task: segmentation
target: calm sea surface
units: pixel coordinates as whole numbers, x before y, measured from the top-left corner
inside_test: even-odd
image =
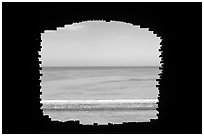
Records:
[[[122,99],[157,99],[158,95],[158,90],[156,87],[157,84],[156,79],[158,79],[159,67],[43,67],[41,73],[44,75],[40,78],[42,79],[41,85],[42,89],[41,90],[42,94],[41,96],[42,100],[99,100]],[[149,121],[149,119],[156,119],[157,110],[141,110],[137,111],[133,111],[99,111],[101,112],[93,111],[53,111],[44,111],[44,114],[48,114],[53,120],[66,121],[74,119],[75,120],[79,119],[81,123],[92,123],[97,122],[101,124],[107,123],[111,123],[134,122]]]

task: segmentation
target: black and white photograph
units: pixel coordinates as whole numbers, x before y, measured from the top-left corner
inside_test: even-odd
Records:
[[[48,116],[53,120],[63,121],[78,120],[83,124],[91,124],[95,123],[102,124],[106,124],[110,123],[117,124],[121,124],[124,122],[148,122],[152,119],[157,119],[157,99],[159,91],[156,87],[157,83],[156,79],[159,79],[159,70],[160,62],[159,53],[161,39],[146,28],[140,28],[140,26],[130,24],[125,22],[113,21],[108,22],[98,20],[100,21],[86,21],[69,25],[59,28],[55,31],[46,31],[41,34],[42,41],[41,43],[42,49],[40,53],[42,62],[41,91],[42,92],[41,99],[43,113]]]
[[[127,1],[108,0],[94,1],[80,0],[68,1],[64,0],[60,1],[20,2],[11,2],[7,1],[2,2],[2,94],[2,134],[9,134],[122,134],[202,134],[202,63],[202,2],[195,0],[191,2],[157,2],[126,0]]]

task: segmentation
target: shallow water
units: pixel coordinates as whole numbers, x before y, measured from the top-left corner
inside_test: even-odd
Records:
[[[53,100],[58,99],[62,99],[66,100],[73,99],[79,100],[78,99],[84,100],[85,99],[153,99],[157,98],[158,94],[158,90],[156,87],[157,82],[155,81],[158,77],[159,71],[158,67],[127,67],[123,68],[119,67],[115,68],[86,68],[88,67],[83,68],[79,68],[75,67],[71,68],[69,67],[61,68],[44,68],[41,73],[43,74],[41,83],[42,89],[41,88],[42,94],[41,98],[44,100],[49,99]]]

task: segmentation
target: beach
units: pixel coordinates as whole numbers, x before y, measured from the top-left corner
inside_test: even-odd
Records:
[[[106,124],[110,123],[115,124],[121,124],[124,122],[150,122],[150,119],[155,119],[159,118],[155,115],[159,113],[155,110],[138,110],[136,111],[95,111],[71,111],[73,112],[67,111],[44,111],[44,115],[49,115],[50,119],[54,121],[66,122],[67,121],[75,121],[77,120],[81,122],[79,123],[84,125],[87,124],[99,123],[97,124]]]

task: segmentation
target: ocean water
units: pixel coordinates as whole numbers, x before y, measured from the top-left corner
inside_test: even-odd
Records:
[[[157,99],[159,93],[157,88],[156,88],[159,71],[159,67],[43,67],[41,72],[43,75],[41,78],[41,90],[42,94],[41,96],[42,100],[126,100],[149,99]],[[87,110],[83,111],[56,110],[44,110],[44,114],[49,115],[52,120],[66,121],[71,120],[80,120],[80,122],[84,124],[91,123],[107,124],[108,123],[137,122],[142,122],[157,118],[156,113],[158,112],[154,109],[148,110],[139,110],[136,109],[132,110],[114,110],[110,111],[106,110],[99,111],[95,110],[93,111]]]

